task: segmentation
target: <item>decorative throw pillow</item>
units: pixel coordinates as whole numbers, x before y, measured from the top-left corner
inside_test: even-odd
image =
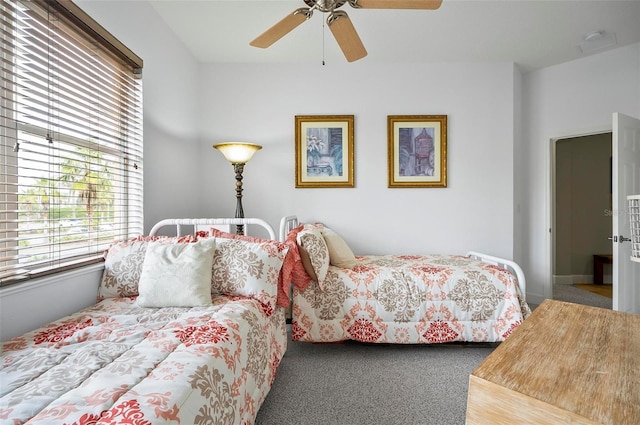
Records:
[[[196,240],[192,235],[179,237],[139,236],[128,241],[122,241],[113,243],[105,252],[105,267],[99,288],[98,295],[98,299],[122,297],[130,297],[138,295],[138,284],[146,252],[147,245],[152,241],[156,241],[169,244],[194,242]]]
[[[108,298],[138,296],[138,284],[148,242],[140,241],[128,241],[126,242],[118,242],[111,245],[105,253],[105,266],[98,293],[99,299]]]
[[[298,245],[298,249],[302,264],[305,271],[312,281],[318,282],[318,278],[315,271],[312,263],[309,254],[305,248],[301,244]]]
[[[211,305],[211,293],[210,288],[212,267],[216,243],[215,239],[207,238],[194,243],[187,243],[165,244],[161,242],[152,242],[148,244],[139,282],[139,296],[136,302],[140,307],[187,307]]]
[[[304,227],[304,225],[300,225],[289,232],[284,242],[289,247],[289,251],[283,267],[283,272],[288,278],[293,286],[300,290],[305,290],[308,285],[313,279],[306,270],[302,258],[301,248],[297,242],[297,235]],[[305,250],[307,266],[313,273],[315,277],[308,254]]]
[[[295,261],[294,254],[297,253],[297,248],[294,253],[290,246],[289,247],[286,242],[284,244],[287,249],[284,261],[278,277],[277,300],[276,305],[287,308],[289,305],[289,301],[288,286],[284,283],[290,279],[289,272],[285,277],[285,267],[289,266],[292,267],[291,263]],[[217,238],[230,239],[237,239],[255,243],[265,243],[277,242],[272,240],[254,237],[247,235],[240,235],[224,231],[216,227],[212,227],[210,230],[210,235]]]
[[[321,232],[327,245],[329,253],[330,264],[342,268],[354,269],[356,263],[355,255],[340,235],[326,226],[321,228]]]
[[[305,269],[312,279],[318,283],[320,289],[324,289],[324,281],[326,277],[330,263],[328,247],[318,227],[310,224],[305,224],[303,228],[298,234],[297,239],[300,249],[300,255]]]
[[[217,236],[216,241],[216,246],[212,269],[211,284],[212,293],[239,296],[251,297],[261,302],[270,314],[276,308],[278,295],[278,284],[281,270],[288,248],[283,244],[274,240],[247,237],[237,238],[232,238]],[[212,235],[216,234],[217,229],[211,229]]]

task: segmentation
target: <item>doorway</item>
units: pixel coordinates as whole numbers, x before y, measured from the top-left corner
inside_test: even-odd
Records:
[[[612,277],[611,266],[605,262],[602,268],[602,284],[594,285],[594,279],[599,280],[599,272],[594,273],[594,261],[610,258],[612,254],[612,243],[608,239],[612,234],[612,171],[611,167],[612,145],[612,132],[606,132],[595,134],[555,139],[552,146],[553,151],[552,178],[553,183],[552,240],[552,298],[561,300],[612,309]]]

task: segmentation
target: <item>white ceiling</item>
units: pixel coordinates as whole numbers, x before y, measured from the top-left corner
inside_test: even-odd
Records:
[[[578,47],[587,33],[599,31],[615,35],[618,47],[640,41],[640,0],[621,1],[617,0],[444,0],[438,10],[404,10],[354,9],[347,5],[342,7],[349,15],[368,51],[368,56],[357,62],[516,62],[525,72],[576,59],[585,56]],[[313,17],[266,50],[249,46],[250,41],[295,9],[306,6],[302,0],[149,0],[153,7],[198,61],[206,63],[299,63],[346,62],[328,28],[323,28],[323,13],[316,12]]]

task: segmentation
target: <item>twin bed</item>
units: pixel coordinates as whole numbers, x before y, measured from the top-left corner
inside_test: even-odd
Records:
[[[149,236],[112,245],[106,254],[104,274],[99,289],[99,302],[93,306],[26,334],[4,342],[2,349],[0,416],[1,424],[189,424],[251,424],[270,388],[287,345],[284,307],[277,302],[279,272],[287,251],[284,245],[274,240],[231,239],[234,235],[219,233],[212,237],[207,230],[180,237],[152,236],[165,225],[189,228],[248,223],[262,227],[275,240],[275,233],[268,223],[256,219],[164,220]],[[191,282],[190,272],[201,263],[210,269],[205,282]],[[166,259],[175,267],[172,271],[160,264]],[[158,277],[157,271],[164,271],[164,278]],[[146,288],[149,278],[153,287]],[[160,288],[165,281],[170,287]]]
[[[355,263],[342,267],[331,264],[339,261],[336,245],[344,251],[346,244],[332,230],[320,225],[300,225],[294,215],[282,219],[278,241],[270,224],[258,219],[178,219],[159,222],[148,236],[114,244],[105,254],[105,270],[99,289],[98,304],[3,343],[0,400],[0,423],[110,424],[115,423],[252,424],[272,384],[287,345],[285,310],[291,304],[292,314],[291,334],[294,341],[330,342],[348,339],[380,343],[440,343],[456,341],[495,342],[504,340],[530,313],[524,298],[524,277],[516,263],[477,254],[470,256],[354,256]],[[216,228],[239,224],[261,227],[270,239],[233,235]],[[156,233],[164,226],[176,226],[176,236],[157,237]],[[183,227],[193,231],[183,236]]]
[[[326,342],[353,340],[371,343],[398,343],[425,344],[455,342],[500,342],[505,340],[530,313],[525,297],[525,277],[520,267],[514,262],[470,251],[466,256],[446,255],[411,255],[355,256],[340,236],[322,224],[299,224],[295,216],[283,217],[280,226],[280,238],[293,237],[294,232],[301,251],[308,250],[311,258],[307,267],[309,275],[316,275],[312,279],[293,281],[292,324],[292,337],[293,341]]]

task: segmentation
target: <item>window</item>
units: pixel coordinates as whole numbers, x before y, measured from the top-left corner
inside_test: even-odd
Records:
[[[69,0],[19,0],[0,4],[1,49],[0,168],[0,286],[98,260],[111,242],[142,233],[143,228],[142,193],[142,61]]]

